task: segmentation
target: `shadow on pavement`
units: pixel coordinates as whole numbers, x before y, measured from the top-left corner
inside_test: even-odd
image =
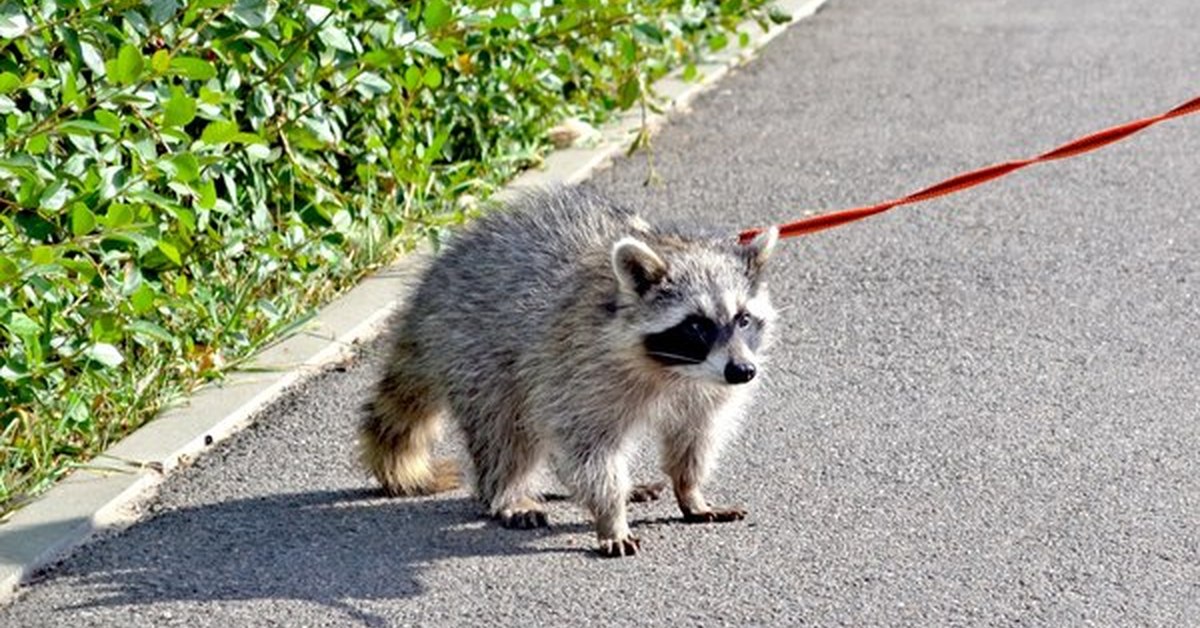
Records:
[[[88,545],[85,555],[34,579],[65,579],[94,592],[90,601],[61,609],[146,604],[167,601],[227,601],[261,599],[295,599],[320,603],[341,610],[354,619],[375,625],[383,620],[348,604],[346,600],[395,599],[422,594],[421,569],[439,561],[458,557],[509,556],[540,553],[585,552],[589,549],[535,548],[530,543],[547,536],[583,530],[582,526],[556,525],[543,531],[507,530],[480,518],[478,503],[467,497],[404,499],[386,499],[373,489],[304,492],[232,501],[159,513],[111,538]]]

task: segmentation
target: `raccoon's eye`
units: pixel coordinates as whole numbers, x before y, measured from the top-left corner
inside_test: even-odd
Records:
[[[734,321],[735,325],[739,328],[744,329],[750,326],[751,322],[751,318],[748,313],[744,312],[740,312],[735,316]]]

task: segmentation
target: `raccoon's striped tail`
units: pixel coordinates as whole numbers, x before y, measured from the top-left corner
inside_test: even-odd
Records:
[[[440,434],[442,412],[432,387],[424,384],[422,376],[404,370],[405,360],[403,355],[394,355],[389,371],[377,387],[374,398],[364,406],[365,413],[359,427],[360,460],[381,484],[386,493],[392,496],[425,495],[454,489],[460,485],[460,475],[454,460],[431,460],[430,450]]]

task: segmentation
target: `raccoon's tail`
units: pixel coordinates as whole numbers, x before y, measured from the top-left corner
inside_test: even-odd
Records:
[[[359,427],[360,460],[377,479],[388,494],[394,496],[425,495],[454,489],[460,485],[460,475],[454,460],[431,460],[430,449],[440,435],[442,409],[435,389],[423,375],[405,366],[414,364],[411,353],[401,342],[396,346],[386,375],[378,385],[373,399],[365,405],[363,418]]]

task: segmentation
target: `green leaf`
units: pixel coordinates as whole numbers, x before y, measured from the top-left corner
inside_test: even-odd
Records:
[[[427,68],[423,77],[423,81],[425,85],[431,88],[438,88],[442,83],[442,74],[438,68],[432,66]]]
[[[84,353],[85,356],[109,368],[113,368],[118,366],[124,362],[124,358],[116,347],[107,343],[98,343],[88,348]]]
[[[59,179],[45,189],[40,197],[38,202],[41,209],[49,211],[57,211],[63,207],[73,194],[72,190],[67,186],[65,180]]]
[[[48,150],[49,144],[49,137],[45,134],[39,134],[30,138],[26,144],[26,150],[32,155],[39,155],[43,154]]]
[[[0,172],[5,172],[26,182],[32,181],[37,182],[41,182],[41,177],[35,173],[34,164],[32,160],[26,157],[18,155],[7,158],[0,158]]]
[[[176,246],[164,240],[160,240],[157,245],[158,250],[169,260],[177,266],[182,265],[182,260],[180,252]]]
[[[150,19],[153,24],[163,24],[173,16],[178,9],[180,0],[148,0],[146,3],[150,10]]]
[[[57,256],[56,251],[53,247],[46,245],[40,245],[33,248],[30,252],[30,259],[33,264],[40,265],[44,265],[53,263]]]
[[[0,283],[7,281],[19,274],[19,267],[8,257],[0,255]]]
[[[136,251],[138,255],[144,255],[151,251],[155,251],[156,244],[155,240],[139,233],[129,231],[121,233],[112,233],[106,234],[103,240],[104,247],[117,247],[127,251]]]
[[[634,76],[625,80],[618,89],[618,107],[621,109],[627,109],[633,105],[640,95],[641,91],[639,77]]]
[[[76,102],[80,96],[78,91],[76,75],[73,68],[69,65],[63,63],[61,75],[61,83],[62,87],[61,102],[64,106],[68,106]]]
[[[202,132],[200,140],[206,144],[215,145],[225,144],[234,140],[239,131],[237,124],[229,121],[215,121],[209,123]]]
[[[724,49],[728,44],[728,37],[722,33],[716,33],[708,38],[708,45],[711,51],[715,52]]]
[[[777,24],[781,24],[790,23],[793,19],[791,14],[777,5],[773,5],[768,8],[768,16],[771,21]]]
[[[58,129],[62,132],[73,135],[88,136],[92,135],[96,133],[111,134],[112,129],[104,125],[92,120],[84,120],[69,120],[58,125]]]
[[[172,88],[171,97],[164,103],[163,116],[163,125],[170,127],[181,127],[190,123],[195,119],[197,108],[195,100],[178,88]]]
[[[309,4],[305,10],[305,15],[313,26],[321,23],[332,14],[332,10],[318,4]]]
[[[170,53],[163,49],[155,51],[151,58],[151,67],[153,72],[157,75],[166,74],[170,68]]]
[[[97,274],[97,269],[93,264],[80,258],[74,258],[60,257],[57,261],[58,265],[69,271],[76,280],[82,283],[90,282]]]
[[[127,205],[120,203],[111,204],[106,214],[105,222],[110,229],[116,229],[131,224],[134,218],[132,209]]]
[[[82,236],[91,232],[96,227],[96,216],[84,203],[73,203],[71,211],[71,225],[72,233],[76,236]]]
[[[155,341],[167,344],[172,345],[176,342],[176,338],[172,334],[162,327],[151,322],[139,320],[131,323],[126,326],[126,330],[134,336],[147,341]]]
[[[332,25],[327,25],[319,32],[319,38],[329,47],[349,53],[353,53],[357,52],[354,44],[348,35],[341,29]]]
[[[118,317],[112,313],[104,313],[94,318],[91,327],[91,331],[90,338],[96,342],[113,342],[121,340],[122,336]]]
[[[20,78],[15,73],[5,71],[7,72],[0,73],[0,95],[9,93],[21,86],[22,82]]]
[[[656,26],[650,23],[639,23],[633,27],[635,35],[647,43],[655,45],[662,45],[664,41],[665,37],[661,30]]]
[[[130,44],[123,44],[120,49],[114,65],[109,68],[110,79],[123,86],[132,85],[139,80],[144,70],[145,62],[141,51],[136,47]]]
[[[423,166],[427,168],[437,159],[441,156],[442,149],[450,135],[451,127],[445,127],[438,132],[425,150],[422,159]]]
[[[621,52],[621,61],[626,65],[633,65],[637,60],[637,45],[634,39],[624,34],[618,38],[618,42]]]
[[[107,129],[112,135],[119,135],[122,129],[122,119],[118,116],[110,112],[103,109],[97,109],[93,114],[96,122]]]
[[[415,51],[427,56],[440,59],[445,56],[438,48],[428,41],[424,40],[418,40],[414,42],[409,46]]]
[[[142,282],[137,287],[129,296],[129,302],[136,314],[141,315],[149,311],[154,307],[155,291],[149,284]]]
[[[377,68],[388,68],[395,65],[399,56],[394,51],[388,50],[373,50],[365,53],[360,60],[366,67]]]
[[[201,103],[212,105],[220,105],[224,96],[222,92],[210,89],[206,86],[201,86],[199,93],[199,99]]]
[[[98,50],[90,43],[86,41],[79,41],[80,51],[83,62],[97,77],[105,77],[107,73],[106,65],[102,56]]]
[[[362,72],[356,80],[356,88],[366,96],[387,94],[391,89],[391,84],[375,73],[371,72]]]
[[[42,330],[41,325],[25,314],[21,312],[14,312],[6,326],[12,333],[26,340],[33,339],[40,335]]]
[[[215,185],[212,180],[204,180],[191,187],[198,195],[197,202],[197,206],[202,209],[210,209],[214,208],[217,200]]]
[[[185,184],[194,181],[199,177],[200,171],[200,166],[196,157],[190,153],[181,153],[173,157],[170,162],[174,169],[174,179]]]
[[[416,66],[409,66],[405,72],[405,87],[410,91],[415,91],[422,81],[422,73]]]
[[[29,29],[30,23],[28,19],[21,10],[20,6],[12,2],[9,2],[0,7],[0,38],[9,39],[15,39],[22,36]]]
[[[253,162],[265,160],[271,157],[272,151],[268,146],[263,143],[254,142],[256,143],[248,143],[244,150],[249,159]]]
[[[448,3],[443,0],[430,0],[426,3],[423,15],[423,22],[428,29],[435,30],[448,23],[452,17],[451,9]]]
[[[15,216],[14,221],[23,231],[29,238],[40,241],[46,241],[50,239],[56,231],[56,226],[43,218],[35,212],[20,212]]]
[[[216,76],[216,71],[213,65],[202,59],[194,57],[180,56],[171,59],[169,66],[171,72],[175,74],[184,76],[189,79],[202,81],[206,81]]]
[[[495,16],[490,23],[490,27],[495,29],[508,30],[519,27],[520,23],[518,19],[509,13],[500,13]]]
[[[28,370],[23,365],[14,363],[0,365],[0,379],[14,383],[20,382],[29,378]]]
[[[251,28],[258,28],[270,22],[273,18],[278,8],[278,3],[273,0],[238,0],[233,9],[233,17],[243,24]]]

